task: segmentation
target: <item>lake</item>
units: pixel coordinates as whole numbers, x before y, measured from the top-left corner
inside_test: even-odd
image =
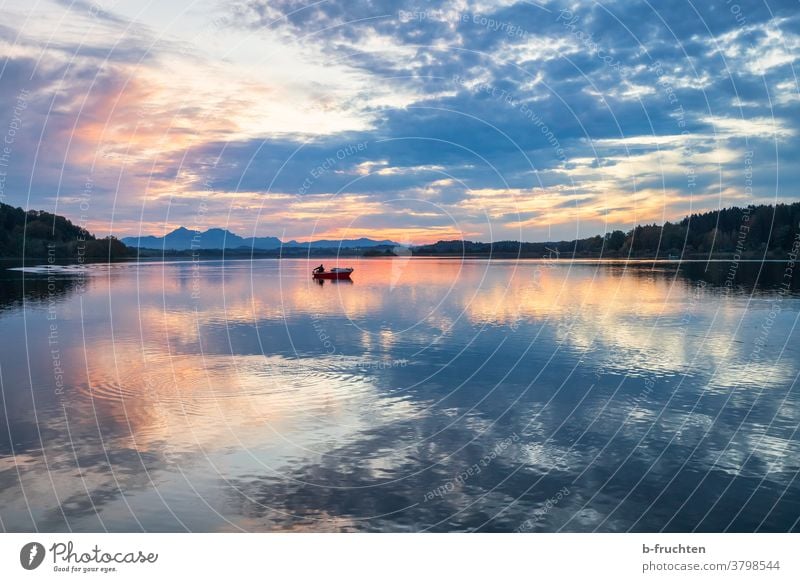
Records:
[[[352,282],[313,282],[309,271],[321,261],[264,260],[110,264],[0,271],[0,297],[2,414],[0,418],[0,528],[5,531],[715,531],[787,531],[800,529],[800,405],[799,278],[782,263],[657,263],[651,262],[421,259],[339,259],[355,269]]]

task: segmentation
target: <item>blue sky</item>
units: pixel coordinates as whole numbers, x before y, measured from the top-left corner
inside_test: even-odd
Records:
[[[582,237],[643,223],[677,219],[695,210],[798,199],[798,128],[800,97],[794,64],[800,49],[800,6],[795,2],[509,2],[267,1],[141,3],[124,0],[25,2],[16,0],[2,4],[0,86],[0,195],[5,203],[59,212],[103,235],[160,234],[182,225],[192,228],[227,227],[241,235],[271,235],[297,239],[369,236],[418,243],[450,238],[543,240]]]

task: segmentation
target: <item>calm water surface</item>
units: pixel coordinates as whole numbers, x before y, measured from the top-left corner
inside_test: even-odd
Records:
[[[780,288],[786,264],[638,265],[398,258],[341,261],[356,268],[352,283],[314,283],[307,260],[282,260],[95,265],[84,268],[5,270],[0,275],[0,389],[0,529],[10,531],[276,531],[661,531],[797,531],[800,514],[800,413],[798,319],[800,299],[795,289]]]

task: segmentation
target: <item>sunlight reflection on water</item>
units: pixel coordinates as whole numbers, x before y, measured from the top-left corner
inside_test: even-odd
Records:
[[[0,357],[5,413],[0,431],[0,517],[8,530],[274,530],[359,531],[456,530],[515,531],[527,520],[531,531],[578,530],[796,530],[800,507],[797,376],[800,360],[794,329],[800,306],[796,293],[779,294],[769,277],[780,277],[782,265],[768,266],[755,289],[744,268],[733,290],[720,286],[727,266],[622,265],[618,263],[403,258],[402,264],[388,259],[342,259],[341,266],[355,266],[352,283],[312,281],[309,261],[282,260],[89,265],[77,272],[71,268],[4,271],[0,315],[7,342]],[[544,514],[539,510],[565,486],[570,491]],[[512,437],[511,444],[482,465],[488,452]],[[476,464],[481,471],[458,478]]]

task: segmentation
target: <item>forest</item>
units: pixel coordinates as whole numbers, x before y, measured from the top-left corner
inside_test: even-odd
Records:
[[[66,218],[43,211],[31,210],[27,211],[0,202],[0,258],[53,259],[61,261],[101,260],[113,260],[135,256],[135,252],[113,237],[97,238],[85,229],[74,224]]]
[[[800,201],[791,204],[761,205],[729,208],[690,215],[675,223],[640,225],[626,232],[618,230],[587,238],[569,241],[537,242],[502,241],[490,243],[454,240],[412,247],[414,256],[481,256],[551,258],[683,258],[778,258],[786,256],[800,236]],[[0,203],[0,258],[54,258],[60,261],[95,260],[114,260],[137,257],[137,252],[114,237],[98,238],[66,218],[43,211],[25,210]],[[394,248],[381,246],[366,251],[366,256],[393,256]],[[312,253],[313,256],[326,256],[336,251]],[[274,251],[269,255],[286,256],[286,248],[281,253]],[[153,258],[143,252],[140,258]]]
[[[659,259],[678,258],[730,258],[737,255],[743,258],[774,258],[786,255],[793,247],[794,241],[800,233],[800,201],[791,204],[765,205],[753,205],[742,208],[735,207],[689,215],[678,222],[667,222],[663,225],[640,225],[626,232],[618,230],[587,238],[568,241],[533,243],[510,241],[487,243],[455,240],[414,247],[412,253],[419,256],[508,256],[560,258],[655,258]]]

